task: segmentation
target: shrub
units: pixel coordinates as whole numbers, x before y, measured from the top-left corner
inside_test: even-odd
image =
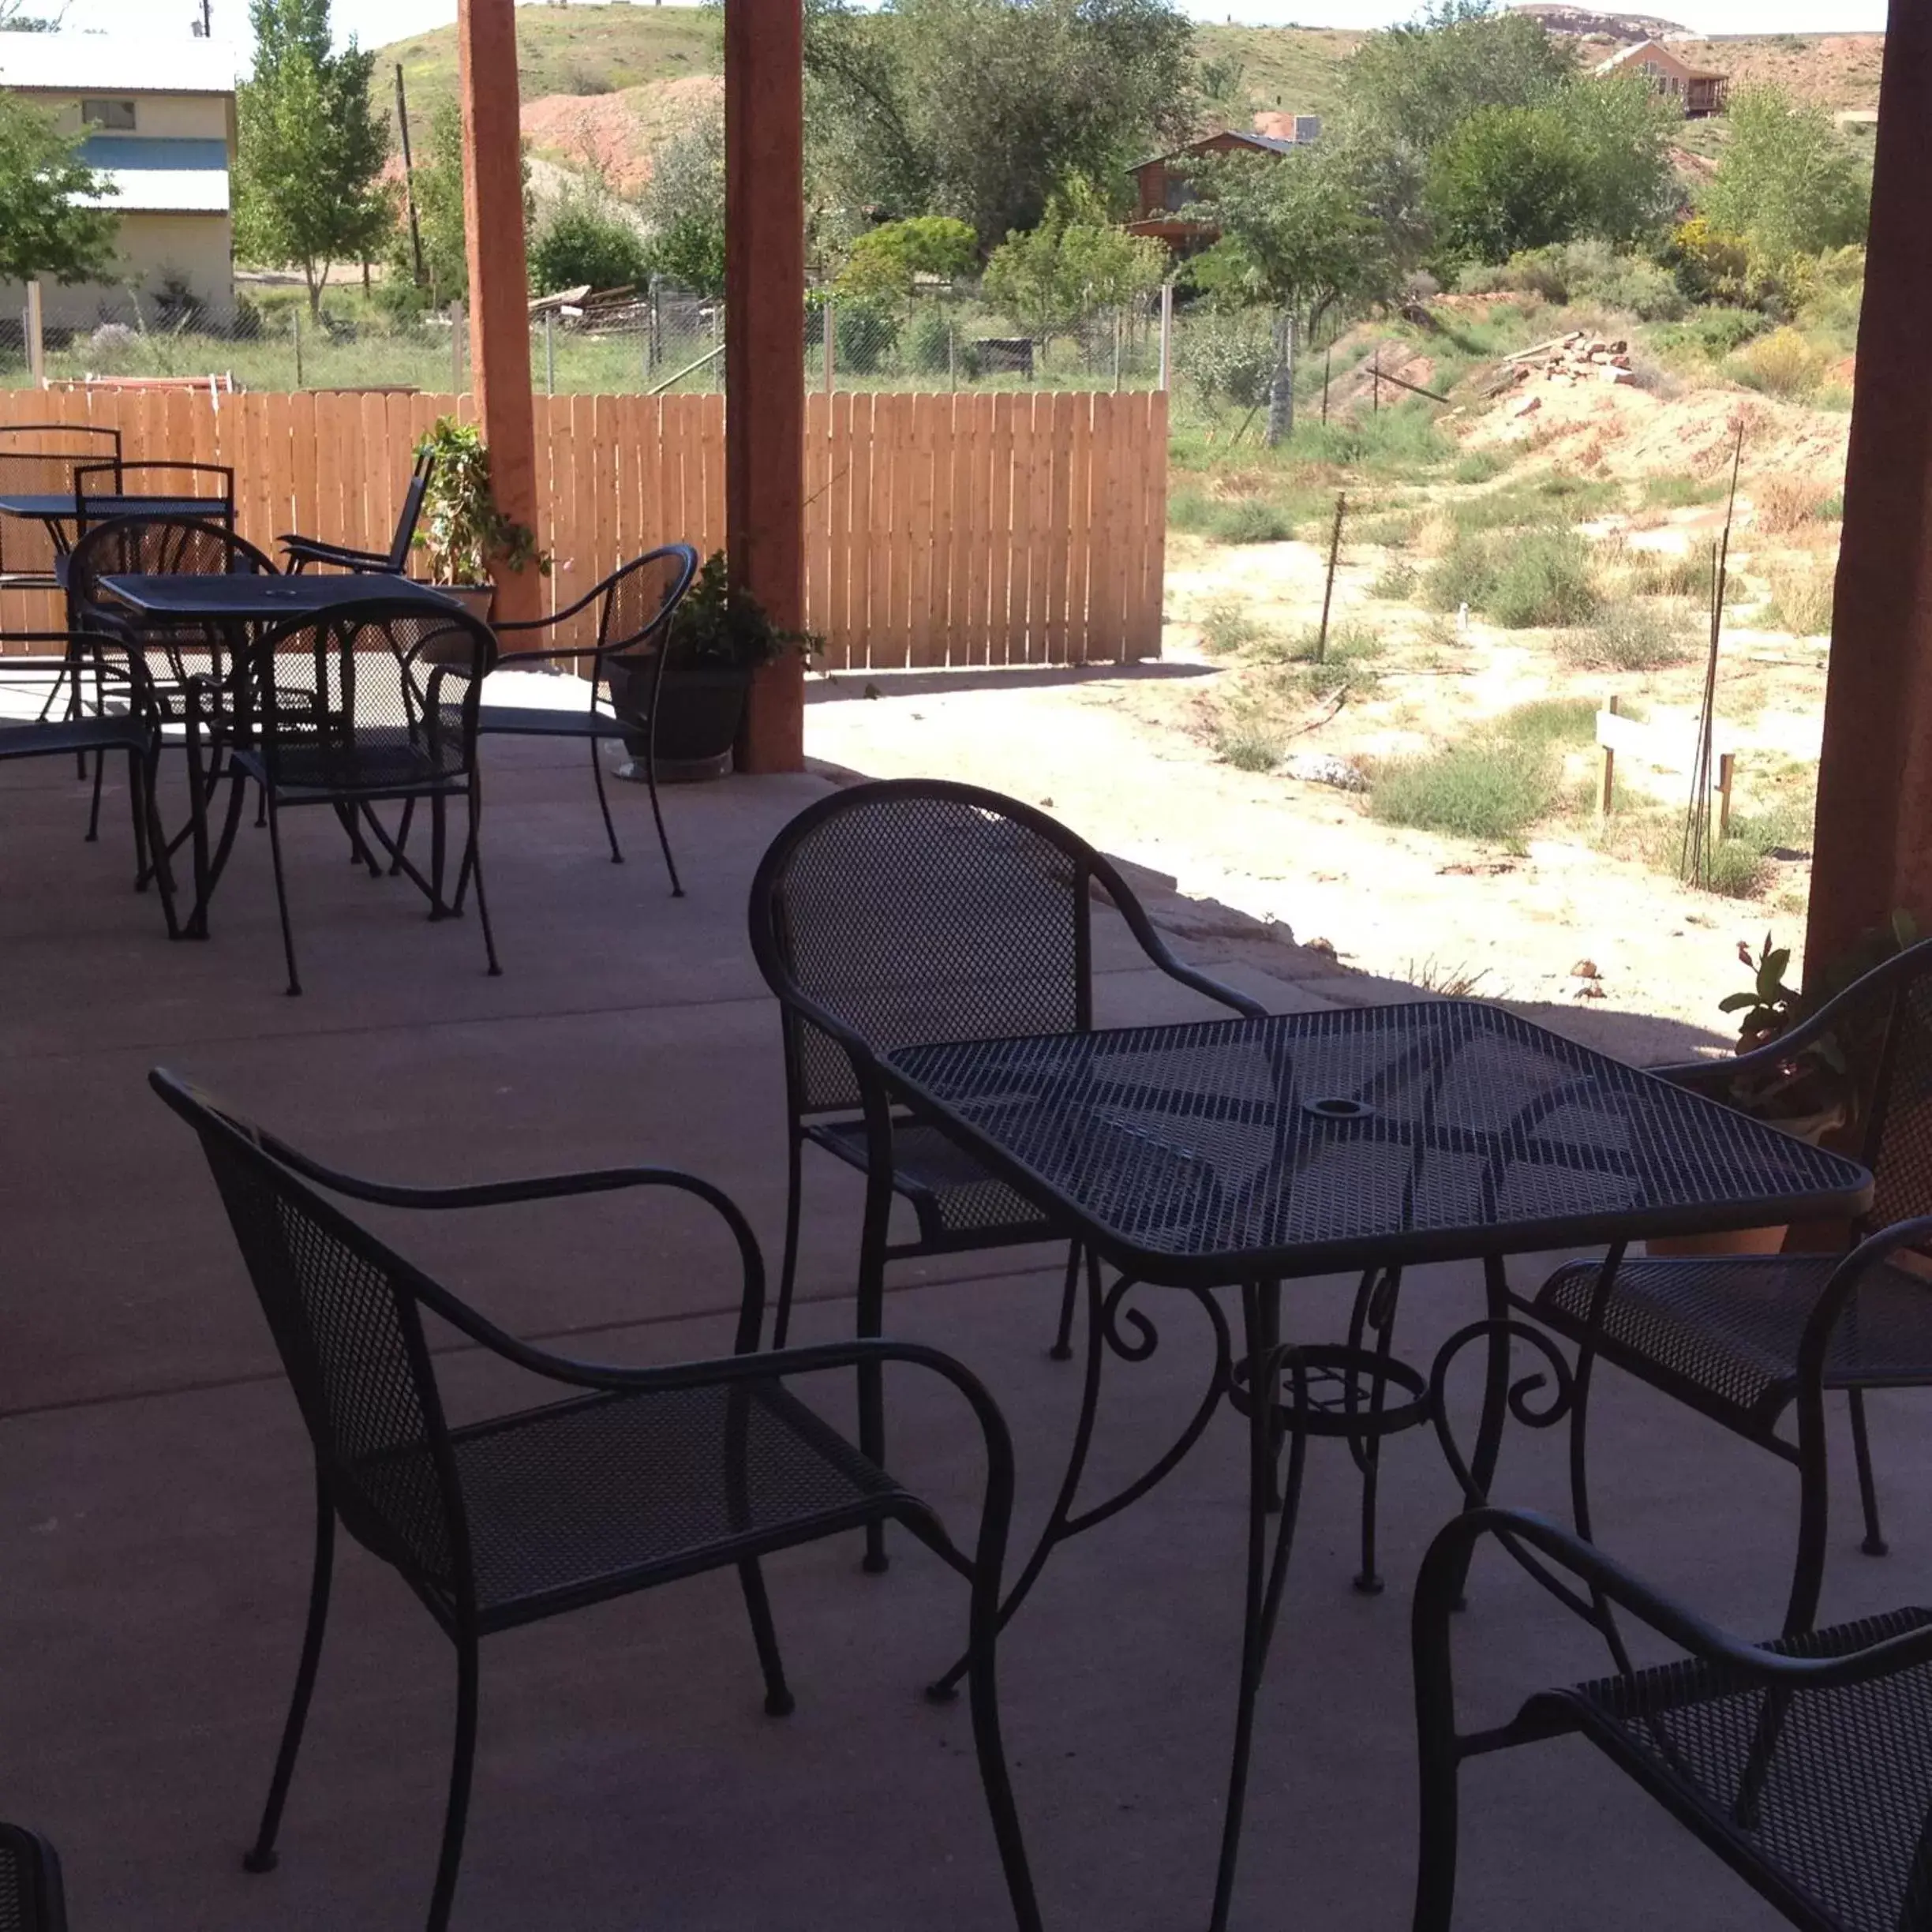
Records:
[[[1646,550],[1627,552],[1627,577],[1631,594],[1698,598],[1708,604],[1711,592],[1713,547],[1707,542],[1683,552]],[[1728,601],[1737,601],[1735,591]]]
[[[1530,532],[1507,545],[1496,564],[1495,579],[1485,603],[1486,613],[1506,627],[1556,627],[1582,623],[1594,614],[1600,601],[1588,541],[1571,530],[1546,528]]]
[[[1262,773],[1272,771],[1280,761],[1286,741],[1283,730],[1250,710],[1230,711],[1215,725],[1215,740],[1217,752],[1225,762],[1244,771]]]
[[[1557,761],[1547,747],[1478,739],[1417,758],[1391,761],[1376,777],[1371,799],[1371,814],[1383,822],[1485,840],[1512,840],[1548,813],[1556,803],[1561,780]]]
[[[1829,636],[1833,623],[1836,575],[1831,567],[1804,561],[1774,567],[1770,574],[1772,596],[1760,615],[1760,622],[1769,627],[1786,630],[1800,637]]]
[[[1215,506],[1208,525],[1209,533],[1226,542],[1236,544],[1289,541],[1294,536],[1294,523],[1281,507],[1263,497],[1244,497]]]
[[[1226,598],[1212,601],[1202,609],[1198,620],[1204,647],[1219,653],[1234,653],[1255,642],[1266,635],[1264,629],[1255,621],[1247,605],[1239,599]]]
[[[1761,892],[1771,869],[1765,856],[1751,844],[1735,838],[1728,838],[1713,845],[1708,852],[1706,888],[1715,894],[1735,899],[1752,898]]]
[[[919,373],[935,374],[945,373],[951,365],[953,353],[953,324],[948,313],[937,305],[924,302],[917,308],[901,338],[902,357],[908,368]]]
[[[1368,586],[1371,596],[1391,601],[1406,601],[1413,596],[1420,582],[1420,573],[1413,565],[1402,559],[1392,559],[1384,565]]]
[[[532,286],[540,295],[588,284],[592,289],[605,290],[642,283],[648,273],[647,250],[639,234],[621,215],[586,194],[569,193],[560,198],[530,247],[530,271]]]
[[[1599,612],[1586,629],[1567,635],[1560,648],[1567,661],[1582,668],[1634,672],[1657,669],[1686,661],[1692,654],[1687,631],[1649,605],[1622,601]]]
[[[1729,358],[1727,367],[1739,382],[1771,395],[1790,399],[1814,395],[1822,382],[1828,359],[1796,329],[1786,325],[1740,349]]]
[[[1461,485],[1474,485],[1487,482],[1500,474],[1507,466],[1505,459],[1494,451],[1478,451],[1466,453],[1457,460],[1451,472],[1451,481]]]
[[[1181,375],[1193,386],[1204,407],[1213,412],[1226,405],[1241,409],[1256,408],[1267,400],[1275,362],[1273,331],[1264,316],[1249,312],[1234,314],[1189,315],[1187,328],[1176,332],[1175,358]]]
[[[1725,486],[1721,481],[1675,474],[1647,477],[1640,488],[1640,501],[1646,508],[1675,509],[1700,506],[1720,500],[1725,492]]]
[[[1784,534],[1825,519],[1829,496],[1813,482],[1788,473],[1780,473],[1764,478],[1753,490],[1758,529],[1768,534]]]
[[[1533,747],[1586,746],[1594,742],[1597,701],[1593,698],[1537,699],[1515,708],[1496,719],[1494,728],[1498,736],[1515,743]]]
[[[1430,608],[1451,614],[1465,604],[1477,608],[1487,605],[1496,577],[1488,546],[1475,536],[1458,530],[1449,548],[1430,569],[1423,583],[1424,599]]]
[[[1767,319],[1757,310],[1735,306],[1711,306],[1698,309],[1683,322],[1661,328],[1652,339],[1659,350],[1687,350],[1713,361],[1737,350],[1765,330]]]
[[[1413,511],[1396,511],[1369,519],[1354,527],[1354,534],[1364,544],[1395,549],[1405,549],[1413,541],[1419,531],[1422,519]]]
[[[1503,265],[1465,271],[1458,285],[1466,293],[1516,290],[1534,294],[1555,304],[1591,301],[1615,310],[1628,311],[1646,322],[1673,320],[1683,316],[1687,305],[1683,291],[1666,269],[1643,256],[1619,254],[1605,242],[1590,239],[1520,251]]]

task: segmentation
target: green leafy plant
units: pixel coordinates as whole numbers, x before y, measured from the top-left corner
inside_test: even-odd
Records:
[[[534,532],[505,515],[496,501],[492,485],[489,452],[477,427],[447,416],[438,419],[416,447],[417,456],[432,455],[436,462],[414,541],[432,581],[440,583],[481,582],[494,562],[517,571],[532,565],[548,575],[551,558],[539,549]]]
[[[600,290],[636,286],[649,275],[649,254],[638,230],[604,197],[588,189],[574,189],[560,196],[537,235],[530,250],[530,271],[534,291],[544,295],[585,286]]]
[[[672,617],[668,643],[672,665],[751,672],[792,651],[809,657],[822,646],[823,639],[811,632],[786,631],[774,625],[760,601],[747,590],[730,586],[724,552],[714,552],[705,562]]]

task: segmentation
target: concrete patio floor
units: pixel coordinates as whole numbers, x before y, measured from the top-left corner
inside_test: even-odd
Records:
[[[429,1182],[657,1160],[703,1172],[743,1202],[776,1258],[784,1176],[777,1020],[743,942],[744,889],[764,843],[825,780],[734,781],[667,799],[690,897],[668,897],[641,792],[615,788],[630,864],[608,863],[580,754],[537,744],[493,756],[486,852],[504,976],[486,979],[474,919],[432,927],[406,886],[359,874],[322,814],[291,826],[289,872],[307,995],[284,998],[265,840],[245,834],[204,945],[166,944],[155,907],[133,896],[119,797],[99,847],[80,843],[84,795],[54,760],[0,777],[0,1814],[47,1831],[63,1852],[76,1932],[392,1931],[421,1924],[439,1828],[454,1690],[450,1649],[392,1573],[350,1548],[275,1875],[240,1871],[286,1702],[305,1597],[311,1488],[307,1447],[196,1145],[142,1084],[151,1065],[171,1065],[325,1160],[384,1178]],[[904,1541],[889,1575],[863,1576],[848,1541],[776,1559],[771,1589],[799,1709],[768,1720],[734,1579],[704,1578],[494,1639],[485,1649],[478,1780],[455,1923],[468,1932],[544,1928],[987,1932],[1010,1923],[973,1772],[967,1713],[919,1696],[964,1634],[958,1580]],[[1193,1932],[1207,1918],[1239,1642],[1245,1436],[1224,1417],[1167,1486],[1055,1558],[1001,1652],[1008,1740],[1047,1924],[1059,1932]],[[1316,1446],[1295,1566],[1265,1688],[1236,1926],[1390,1932],[1407,1925],[1414,1839],[1406,1612],[1416,1561],[1456,1496],[1430,1441],[1394,1443],[1384,1488],[1384,1596],[1351,1591],[1357,1485],[1339,1447]],[[1675,1926],[1740,1932],[1779,1922],[1597,1756],[1574,1742],[1478,1764],[1466,1777],[1460,1926],[1503,1932]],[[669,1361],[725,1348],[736,1294],[716,1235],[675,1204],[620,1199],[383,1225],[444,1280],[518,1333],[590,1357]],[[1594,1414],[1601,1539],[1721,1621],[1763,1634],[1780,1613],[1795,1518],[1790,1472],[1612,1375]],[[1023,1548],[1058,1476],[1079,1370],[1047,1361],[1058,1267],[1042,1250],[897,1271],[888,1331],[954,1350],[991,1383],[1019,1444]],[[1586,1634],[1502,1563],[1481,1571],[1461,1641],[1466,1707],[1496,1719],[1528,1690],[1601,1668]],[[1932,1404],[1879,1397],[1874,1425],[1896,1555],[1859,1556],[1848,1495],[1834,1527],[1829,1614],[1925,1600],[1931,1541],[1914,1494],[1932,1457]],[[1110,1364],[1091,1483],[1096,1492],[1146,1463],[1185,1415],[1208,1361],[1204,1321],[1186,1299],[1143,1292],[1163,1345],[1144,1365]],[[1189,954],[1279,1008],[1393,995],[1207,908],[1161,904]],[[979,1477],[965,1413],[909,1376],[893,1400],[897,1473],[968,1521]],[[849,1333],[856,1191],[822,1161],[809,1171],[800,1339]],[[1473,1271],[1446,1267],[1411,1277],[1400,1345],[1415,1360],[1480,1309]],[[1106,931],[1103,1019],[1185,1017],[1200,1009]],[[1498,1496],[1560,1511],[1561,1443],[1516,1431]],[[459,1413],[526,1397],[471,1353],[442,1361]],[[1596,1012],[1592,1037],[1646,1058],[1683,1050],[1671,1031]],[[1334,1336],[1350,1283],[1297,1290],[1290,1331]],[[843,1420],[844,1384],[818,1393]]]

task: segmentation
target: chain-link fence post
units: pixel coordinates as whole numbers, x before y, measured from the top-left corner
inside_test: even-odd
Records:
[[[836,384],[836,328],[835,302],[833,297],[827,292],[822,306],[822,384],[824,393],[828,395],[834,393]]]
[[[464,343],[466,331],[466,313],[464,303],[458,300],[451,303],[449,311],[452,336],[452,393],[459,396],[462,393],[464,369]]]
[[[542,317],[543,324],[546,396],[553,398],[556,393],[555,370],[554,314],[547,309]]]
[[[24,319],[24,341],[30,380],[36,389],[45,387],[44,341],[42,283],[37,279],[28,281],[26,286],[26,305]]]
[[[1158,388],[1163,393],[1170,392],[1172,384],[1174,284],[1170,280],[1163,283],[1160,294]]]
[[[304,385],[300,306],[295,306],[290,312],[294,369],[294,386],[299,391]]]

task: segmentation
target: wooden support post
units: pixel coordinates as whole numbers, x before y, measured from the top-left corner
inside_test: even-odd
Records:
[[[1717,780],[1718,806],[1717,826],[1717,842],[1721,844],[1728,837],[1732,808],[1735,754],[1727,752],[1720,754],[1718,760]]]
[[[732,583],[751,591],[780,628],[801,629],[804,618],[803,501],[804,394],[798,337],[805,303],[801,0],[730,0],[724,9],[726,173],[726,549]],[[758,773],[803,769],[803,665],[789,653],[757,674],[736,750],[739,769]]]
[[[46,378],[44,353],[43,294],[42,283],[36,279],[27,283],[24,320],[26,353],[31,382],[35,388],[44,388]]]
[[[1601,744],[1601,766],[1597,809],[1599,819],[1607,819],[1612,814],[1614,804],[1616,749],[1611,743],[1603,741]],[[1612,716],[1620,715],[1621,701],[1619,696],[1612,693],[1605,699],[1604,710]]]
[[[477,415],[490,457],[492,485],[499,507],[509,519],[541,532],[537,483],[515,24],[513,0],[459,0],[459,88],[463,122],[466,245],[470,283],[470,375]],[[496,615],[524,620],[540,615],[541,579],[534,567],[514,571],[496,566]]]
[[[1905,909],[1924,922],[1932,912],[1932,387],[1925,380],[1925,324],[1932,310],[1932,11],[1919,0],[1892,0],[1881,78],[1865,294],[1858,343],[1841,547],[1823,730],[1805,978],[1840,957],[1860,935]]]

